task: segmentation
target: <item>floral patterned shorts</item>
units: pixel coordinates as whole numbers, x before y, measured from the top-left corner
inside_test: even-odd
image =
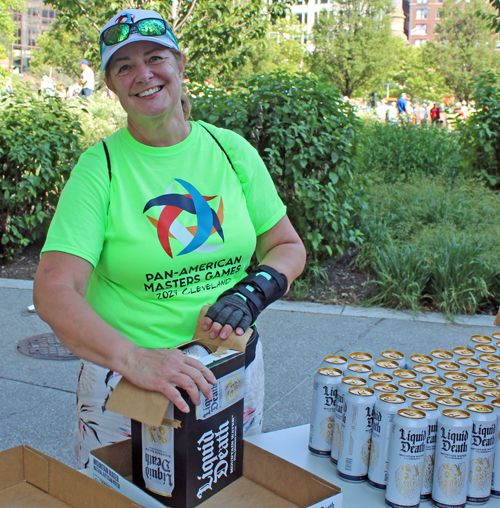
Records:
[[[114,412],[106,410],[105,405],[110,395],[121,378],[120,374],[86,361],[82,361],[77,390],[77,422],[74,432],[74,443],[79,469],[89,467],[89,455],[91,450],[129,438],[131,434],[129,418]],[[264,394],[264,372],[263,357],[261,341],[256,338],[256,344],[252,351],[251,357],[248,358],[248,346],[245,374],[244,409],[244,436],[261,433],[262,429]]]

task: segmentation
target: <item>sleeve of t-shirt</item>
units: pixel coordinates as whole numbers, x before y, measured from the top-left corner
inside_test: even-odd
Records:
[[[257,236],[262,234],[269,230],[286,215],[286,208],[279,196],[268,170],[256,149],[240,135],[232,131],[215,127],[204,123],[207,128],[213,133],[227,153],[237,173],[242,186],[250,216]]]
[[[42,253],[48,251],[60,251],[81,257],[96,267],[102,251],[107,221],[110,182],[103,145],[99,143],[82,154],[61,194],[56,211],[51,223]]]

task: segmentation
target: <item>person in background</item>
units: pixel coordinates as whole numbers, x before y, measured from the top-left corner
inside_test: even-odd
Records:
[[[95,86],[95,79],[93,70],[89,66],[88,60],[83,59],[79,64],[82,71],[80,78],[82,89],[79,94],[82,98],[83,96],[87,98],[94,92]]]
[[[264,389],[263,352],[255,323],[261,311],[286,293],[294,279],[303,271],[306,258],[304,246],[286,215],[286,209],[258,152],[239,134],[199,121],[190,121],[190,103],[182,88],[186,60],[168,23],[156,12],[129,8],[112,17],[100,32],[101,58],[106,84],[116,95],[127,114],[127,126],[86,151],[75,166],[61,196],[44,245],[34,283],[34,302],[38,315],[49,324],[59,339],[83,362],[77,389],[77,423],[74,436],[79,468],[88,466],[90,450],[127,438],[130,433],[130,419],[106,410],[106,401],[122,375],[140,388],[163,393],[184,413],[190,409],[177,388],[185,390],[195,405],[200,404],[200,392],[210,400],[215,377],[199,360],[184,355],[174,348],[192,339],[202,306],[211,305],[202,323],[210,338],[226,340],[233,331],[239,336],[252,327],[245,355],[243,432],[247,435],[262,432]],[[250,266],[255,253],[256,266]]]
[[[428,111],[425,103],[422,103],[419,110],[419,121],[420,125],[426,126],[428,122]]]
[[[432,107],[430,112],[432,124],[435,125],[439,125],[440,117],[441,110],[440,109],[436,104],[437,103],[433,103],[433,107]]]
[[[398,112],[400,119],[408,119],[407,107],[408,107],[407,97],[405,93],[402,93],[396,104]]]

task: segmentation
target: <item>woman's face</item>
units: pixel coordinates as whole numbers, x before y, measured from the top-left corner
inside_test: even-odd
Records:
[[[122,106],[132,120],[138,120],[163,116],[167,118],[172,116],[177,107],[182,112],[180,101],[182,90],[182,76],[185,64],[185,58],[184,54],[181,64],[169,49],[157,43],[146,41],[139,41],[128,44],[121,48],[113,55],[108,64],[109,69],[106,79],[107,85],[118,97]]]

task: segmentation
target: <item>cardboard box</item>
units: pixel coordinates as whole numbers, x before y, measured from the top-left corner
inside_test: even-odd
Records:
[[[0,508],[66,508],[142,508],[137,503],[117,492],[113,491],[54,459],[28,446],[19,446],[0,452]]]
[[[243,476],[201,504],[197,508],[342,508],[342,495],[339,488],[315,475],[251,443],[244,441]],[[133,465],[131,460],[132,446],[131,440],[127,440],[92,451],[91,458],[92,477],[127,496],[148,508],[164,508],[164,505],[131,483]]]

